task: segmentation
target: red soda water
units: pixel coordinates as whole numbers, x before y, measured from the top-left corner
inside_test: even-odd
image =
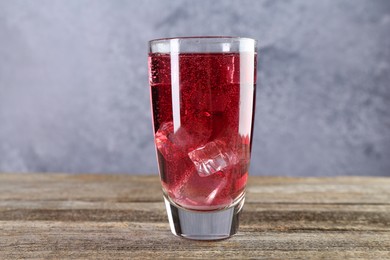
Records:
[[[187,209],[204,210],[213,210],[227,207],[243,196],[247,180],[250,157],[252,125],[245,131],[240,130],[240,125],[248,122],[241,119],[242,115],[254,115],[254,104],[255,88],[253,84],[244,88],[241,84],[240,68],[246,65],[241,61],[243,53],[183,53],[173,57],[168,54],[149,54],[149,78],[151,89],[152,112],[160,176],[162,181],[164,193],[175,203]],[[248,107],[239,104],[250,101],[253,105]],[[253,118],[250,118],[249,123],[253,125]]]

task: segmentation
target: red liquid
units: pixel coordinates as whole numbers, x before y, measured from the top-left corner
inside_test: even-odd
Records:
[[[159,169],[164,191],[173,202],[188,209],[207,210],[220,209],[228,206],[243,194],[247,179],[250,156],[255,88],[253,84],[255,78],[249,80],[253,83],[244,87],[240,83],[243,77],[240,73],[246,65],[240,62],[244,54],[232,53],[185,53],[172,58],[167,54],[149,54],[149,67],[153,117]],[[239,105],[244,102],[249,102],[250,106]],[[256,64],[254,60],[247,59],[249,63]],[[240,124],[250,124],[241,128]]]

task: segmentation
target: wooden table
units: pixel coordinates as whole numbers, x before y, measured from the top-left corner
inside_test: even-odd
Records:
[[[227,258],[284,259],[288,258],[311,259],[321,258],[326,259],[390,259],[390,178],[374,178],[352,177],[323,178],[250,177],[248,186],[246,203],[241,218],[240,232],[232,238],[217,242],[191,241],[173,236],[170,232],[160,189],[159,176],[91,175],[38,174],[0,174],[0,259],[43,258],[133,259],[162,258]]]

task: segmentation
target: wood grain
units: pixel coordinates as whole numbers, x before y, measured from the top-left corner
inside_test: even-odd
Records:
[[[232,238],[217,242],[191,241],[173,236],[170,232],[161,194],[161,190],[158,176],[92,175],[41,174],[0,174],[0,259],[62,259],[66,258],[107,259],[141,259],[158,257],[164,259],[180,258],[253,259],[390,259],[390,178],[343,177],[323,178],[250,177],[248,185],[247,198],[241,220],[240,232]]]

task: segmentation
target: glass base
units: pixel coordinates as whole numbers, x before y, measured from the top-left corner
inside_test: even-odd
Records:
[[[217,211],[194,211],[185,209],[178,206],[173,203],[164,195],[164,198],[171,230],[174,235],[195,240],[219,240],[228,238],[237,233],[239,225],[239,216],[244,203],[244,195],[229,208]]]

